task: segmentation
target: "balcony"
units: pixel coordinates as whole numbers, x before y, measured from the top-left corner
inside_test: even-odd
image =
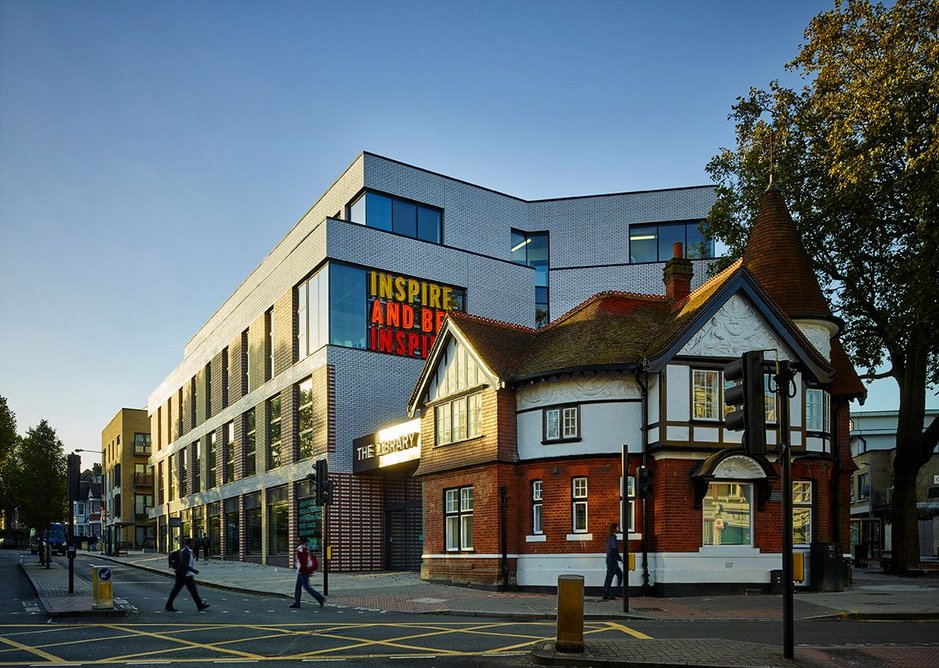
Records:
[[[145,474],[134,474],[133,483],[134,487],[152,487],[153,483],[153,476]]]

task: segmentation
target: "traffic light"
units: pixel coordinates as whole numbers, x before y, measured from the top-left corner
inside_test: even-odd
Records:
[[[309,483],[310,487],[311,494],[315,496],[318,489],[317,479],[318,479],[315,467],[306,477]]]
[[[645,498],[649,496],[652,490],[651,476],[651,469],[644,465],[637,468],[637,496],[641,498]]]
[[[315,494],[317,501],[317,505],[326,505],[329,501],[326,500],[327,492],[328,466],[326,458],[315,461]]]
[[[762,367],[763,357],[762,351],[749,351],[742,354],[740,359],[732,361],[724,367],[724,381],[738,381],[724,390],[724,403],[735,408],[725,416],[725,425],[727,429],[735,431],[744,430],[742,441],[746,452],[751,455],[762,455],[766,453],[764,376]]]
[[[80,500],[81,459],[79,454],[69,454],[67,457],[67,493],[69,502]]]
[[[327,478],[322,486],[322,496],[320,497],[319,504],[323,506],[331,504],[333,495],[333,479]]]

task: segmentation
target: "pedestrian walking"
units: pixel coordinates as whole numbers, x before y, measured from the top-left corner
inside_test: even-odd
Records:
[[[297,576],[295,588],[295,602],[289,606],[292,608],[301,608],[301,590],[304,589],[319,603],[320,608],[323,608],[325,604],[325,597],[310,586],[309,579],[318,567],[317,559],[309,550],[307,545],[308,539],[301,537],[295,555],[295,559],[297,571]]]
[[[193,538],[192,543],[192,548],[195,562],[199,562],[199,557],[201,545],[201,542],[198,537],[198,533],[196,533],[196,537]]]
[[[210,540],[206,532],[203,532],[200,541],[202,548],[204,561],[208,561],[209,555]]]
[[[611,594],[611,586],[614,575],[617,581],[617,588],[621,587],[623,578],[623,572],[619,565],[622,560],[618,547],[616,535],[618,524],[611,522],[605,544],[606,560],[606,572],[603,595],[603,600],[612,600],[618,597]]]
[[[178,551],[178,560],[175,567],[175,578],[174,585],[165,606],[166,611],[176,612],[173,603],[177,595],[185,585],[187,589],[198,610],[202,611],[210,607],[208,603],[204,602],[199,595],[194,582],[194,575],[200,572],[192,567],[193,561],[192,537],[186,537],[184,547]]]

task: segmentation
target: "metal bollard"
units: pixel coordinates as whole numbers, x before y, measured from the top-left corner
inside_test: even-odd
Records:
[[[562,652],[584,652],[583,629],[584,576],[579,575],[565,574],[558,577],[557,622],[555,649]]]

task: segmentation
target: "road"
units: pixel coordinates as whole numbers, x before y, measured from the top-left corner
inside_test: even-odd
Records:
[[[48,620],[19,565],[20,551],[4,550],[0,552],[0,589],[8,603],[0,612],[0,666],[53,663],[128,665],[153,662],[195,665],[223,662],[263,662],[267,665],[338,662],[348,665],[401,666],[402,659],[415,666],[530,666],[528,652],[532,644],[555,636],[554,621],[518,621],[438,615],[413,615],[331,606],[321,610],[311,600],[300,610],[291,609],[287,598],[239,594],[202,587],[199,592],[213,607],[200,614],[184,590],[176,600],[177,614],[162,610],[172,582],[170,577],[113,564],[115,596],[129,602],[134,610],[125,617],[89,616]],[[839,647],[850,653],[864,647],[932,648],[939,666],[939,624],[930,622],[881,623],[845,620],[797,622],[795,629],[797,647]],[[780,623],[761,620],[623,621],[586,621],[585,636],[590,639],[655,638],[721,638],[782,645]],[[82,555],[76,562],[76,577],[84,578],[92,561]],[[858,665],[851,657],[831,665]]]

